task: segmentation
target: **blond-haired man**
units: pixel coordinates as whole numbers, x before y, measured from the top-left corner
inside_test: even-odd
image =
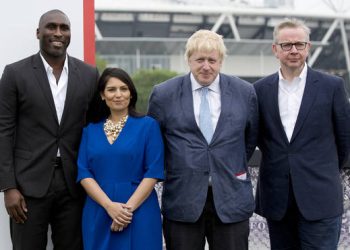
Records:
[[[250,178],[247,167],[247,162],[254,150],[256,144],[258,116],[256,95],[253,86],[238,78],[220,73],[226,50],[222,37],[214,32],[207,30],[199,30],[188,39],[185,55],[191,72],[186,75],[174,78],[156,86],[151,94],[148,113],[159,121],[162,131],[165,144],[165,152],[166,178],[162,198],[162,210],[164,217],[164,234],[168,250],[203,250],[207,238],[210,249],[243,250],[248,248],[249,219],[254,209],[254,203]]]

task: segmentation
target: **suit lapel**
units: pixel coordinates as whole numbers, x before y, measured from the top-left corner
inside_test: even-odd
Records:
[[[293,132],[292,137],[290,142],[292,143],[293,141],[300,131],[305,120],[313,104],[318,91],[317,84],[316,85],[317,79],[313,78],[314,74],[310,68],[308,68],[307,78],[300,108],[296,122]]]
[[[279,106],[278,97],[279,81],[279,77],[277,72],[273,77],[271,82],[269,82],[270,86],[267,91],[271,93],[267,93],[266,98],[271,100],[269,101],[270,105],[272,105],[266,110],[271,110],[272,121],[276,122],[278,128],[280,133],[282,136],[284,141],[288,144],[289,142],[286,134],[281,120]]]
[[[221,131],[224,131],[224,127],[226,123],[225,120],[226,117],[229,117],[229,113],[231,112],[233,106],[232,102],[233,100],[232,96],[231,88],[229,88],[229,84],[228,80],[224,75],[220,74],[220,82],[219,86],[220,86],[221,106],[221,110],[219,118],[217,124],[216,128],[215,128],[212,140],[214,142],[219,135]]]
[[[58,120],[55,106],[50,86],[47,76],[46,70],[43,63],[39,53],[37,53],[37,54],[33,56],[33,68],[36,79],[37,77],[37,82],[39,85],[50,108],[52,112],[51,112],[54,116],[54,118],[58,124]]]
[[[77,67],[73,60],[68,56],[68,82],[66,96],[64,107],[64,110],[62,115],[61,124],[62,125],[67,118],[68,112],[68,110],[70,110],[69,106],[70,106],[72,101],[74,98],[74,93],[79,90],[77,90],[78,83],[80,82],[79,78],[78,71]]]
[[[190,74],[187,74],[183,79],[181,88],[180,97],[182,107],[182,111],[184,115],[185,122],[189,123],[191,127],[193,127],[197,128],[196,130],[196,134],[198,137],[202,137],[204,141],[206,141],[199,128],[196,122],[194,114],[193,101],[192,87],[191,85]]]

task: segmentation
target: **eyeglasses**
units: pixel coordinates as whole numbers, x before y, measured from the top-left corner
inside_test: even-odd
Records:
[[[307,42],[297,42],[295,43],[279,43],[276,45],[280,45],[281,49],[284,51],[290,51],[294,45],[297,50],[303,50],[305,49],[307,44],[309,43]]]

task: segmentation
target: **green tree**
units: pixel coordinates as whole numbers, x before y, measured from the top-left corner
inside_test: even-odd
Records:
[[[100,74],[102,74],[103,70],[107,67],[107,61],[102,58],[101,58],[99,54],[97,54],[95,55],[96,67],[97,67]]]
[[[160,83],[173,77],[179,74],[173,71],[161,69],[153,69],[151,70],[141,70],[132,75],[132,78],[136,87],[138,95],[137,108],[138,111],[141,112],[146,113],[147,111],[149,96],[151,92],[154,85]]]

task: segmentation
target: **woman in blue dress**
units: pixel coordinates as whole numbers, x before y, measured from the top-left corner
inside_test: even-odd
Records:
[[[123,70],[116,68],[107,68],[101,75],[98,85],[100,105],[95,105],[97,111],[94,116],[90,116],[92,122],[84,128],[78,157],[78,179],[88,195],[84,206],[82,227],[84,246],[84,250],[162,250],[161,216],[157,197],[154,187],[156,183],[164,178],[164,155],[162,139],[159,127],[155,120],[147,116],[140,115],[135,109],[137,98],[136,89],[129,75]]]

